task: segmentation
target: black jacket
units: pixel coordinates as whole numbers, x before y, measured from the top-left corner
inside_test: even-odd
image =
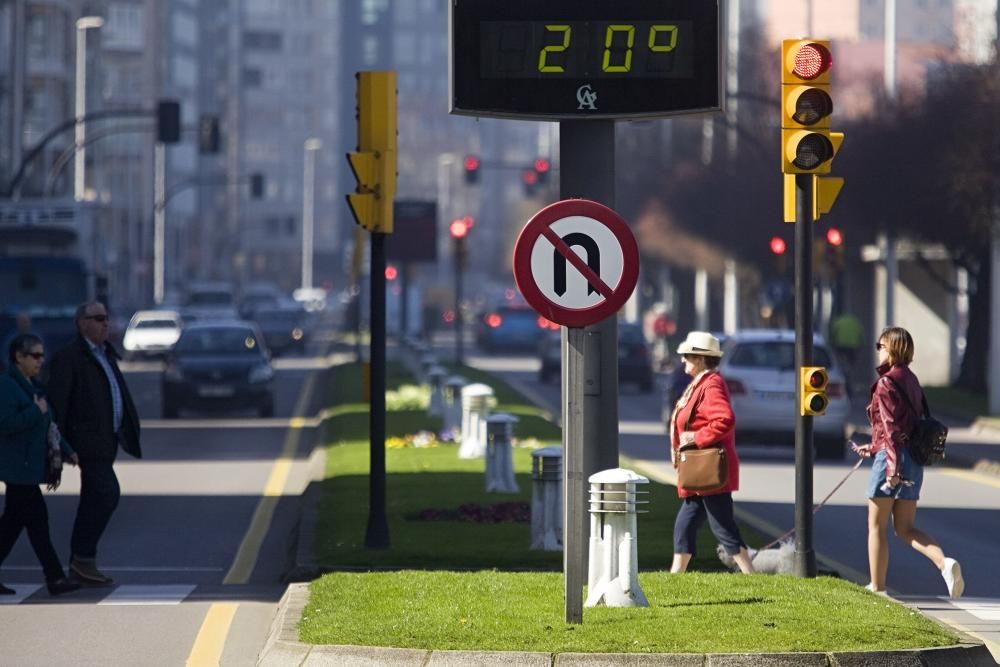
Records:
[[[54,409],[61,432],[82,460],[114,460],[118,446],[114,432],[111,392],[105,372],[91,351],[89,344],[82,336],[77,336],[74,341],[56,353],[51,361],[48,388],[48,399]],[[121,390],[123,402],[123,415],[119,434],[121,447],[135,458],[141,458],[139,418],[126,383],[117,363],[118,355],[110,344],[106,343],[107,356]]]

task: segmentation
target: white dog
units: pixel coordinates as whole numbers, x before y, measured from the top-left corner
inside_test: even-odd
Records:
[[[792,538],[782,542],[775,547],[760,551],[753,549],[748,550],[755,572],[763,574],[795,574],[795,546]],[[720,560],[730,570],[739,571],[739,567],[728,553],[724,549],[721,544],[717,546],[717,553]]]

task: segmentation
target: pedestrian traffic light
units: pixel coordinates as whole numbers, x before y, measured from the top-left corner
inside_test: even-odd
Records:
[[[537,182],[540,184],[546,184],[548,181],[551,168],[551,162],[545,158],[537,158],[534,163],[534,170],[537,175]]]
[[[463,166],[465,181],[466,184],[470,185],[477,184],[479,180],[479,173],[481,165],[479,158],[475,155],[467,155],[463,161]]]
[[[347,154],[348,162],[357,181],[355,193],[347,195],[346,199],[356,222],[363,228],[371,232],[387,234],[393,232],[393,202],[396,186],[397,108],[396,73],[392,71],[369,72],[357,72],[356,109],[358,124],[358,138],[357,151]]]
[[[830,172],[831,163],[843,140],[843,133],[830,131],[830,120],[834,107],[830,91],[830,70],[833,63],[828,40],[782,40],[781,106],[782,152],[782,171],[787,174],[824,174]]]
[[[829,402],[826,389],[829,383],[829,377],[825,367],[801,367],[800,372],[800,415],[805,416],[816,416],[824,414]]]
[[[219,121],[219,116],[212,114],[202,114],[199,120],[198,135],[199,153],[204,154],[217,154],[220,150],[221,141]]]
[[[157,136],[157,142],[168,144],[179,143],[181,132],[180,111],[180,103],[175,100],[159,100],[157,107],[156,124]]]

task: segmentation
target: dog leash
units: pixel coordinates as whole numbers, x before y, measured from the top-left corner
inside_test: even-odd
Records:
[[[843,478],[827,495],[821,502],[814,506],[813,511],[814,515],[843,485],[852,474],[859,469],[861,465],[864,461],[864,457],[859,457],[858,461],[848,472]],[[762,551],[768,549],[789,537],[796,531],[794,527],[783,535],[757,550]]]

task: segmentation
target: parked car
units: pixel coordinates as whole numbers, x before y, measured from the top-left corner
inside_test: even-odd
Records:
[[[797,411],[796,383],[798,371],[795,365],[795,332],[788,330],[747,330],[735,333],[727,342],[720,367],[730,392],[737,425],[737,440],[766,438],[770,441],[793,442]],[[829,377],[827,392],[829,406],[823,415],[814,418],[814,444],[817,458],[842,459],[845,455],[845,430],[850,407],[844,375],[824,339],[817,334],[814,338],[813,365],[826,367]]]
[[[178,312],[171,310],[149,310],[136,312],[127,325],[122,342],[127,357],[131,359],[143,356],[162,356],[171,350],[176,343],[181,333],[182,321]]]
[[[554,325],[531,309],[526,307],[512,306],[501,306],[493,310],[482,314],[476,318],[476,341],[480,348],[487,351],[503,350],[508,351],[532,351],[537,349],[539,337]]]
[[[304,353],[306,342],[306,313],[300,306],[286,306],[260,307],[254,312],[253,319],[262,333],[266,346],[275,356],[288,352],[300,354]]]
[[[647,393],[654,389],[654,374],[649,346],[639,325],[620,322],[618,326],[618,374],[620,383],[636,383],[641,391]],[[542,337],[538,347],[540,362],[539,380],[543,383],[559,380],[561,368],[561,334],[559,329],[549,331]]]
[[[273,373],[270,356],[259,330],[251,323],[234,321],[196,324],[185,327],[173,350],[169,355],[162,376],[162,413],[165,418],[176,418],[181,410],[203,411],[253,407],[262,418],[274,416]]]

